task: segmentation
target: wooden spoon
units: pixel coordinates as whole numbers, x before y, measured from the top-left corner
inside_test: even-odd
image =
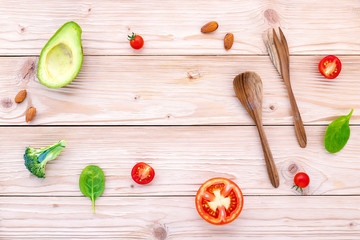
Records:
[[[262,145],[265,160],[269,177],[272,185],[276,188],[279,186],[279,178],[276,166],[274,162],[272,154],[264,131],[262,121],[262,109],[263,87],[262,82],[260,77],[257,73],[253,72],[245,72],[238,75],[234,78],[233,84],[236,95],[242,104],[248,112],[254,121],[257,127]]]

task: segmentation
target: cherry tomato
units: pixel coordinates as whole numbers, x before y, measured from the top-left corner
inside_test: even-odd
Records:
[[[336,56],[330,55],[325,57],[320,61],[319,66],[319,70],[320,72],[325,78],[332,79],[336,78],[339,74],[341,70],[342,64],[341,66],[341,62]]]
[[[141,36],[134,33],[133,32],[131,36],[128,36],[128,40],[130,41],[130,46],[135,49],[139,49],[143,47],[144,43],[144,41],[142,37]]]
[[[235,183],[228,179],[224,178],[214,178],[205,182],[199,189],[196,195],[195,201],[197,210],[199,214],[203,219],[212,224],[219,225],[226,224],[231,222],[237,218],[242,210],[243,206],[243,197],[242,193],[240,189]]]
[[[296,191],[297,190],[300,188],[301,191],[303,191],[302,189],[308,186],[310,182],[310,178],[309,177],[306,173],[302,172],[300,172],[296,174],[294,178],[294,184],[296,184],[292,187],[296,187]]]
[[[153,179],[155,175],[155,172],[153,168],[147,164],[143,162],[139,162],[141,163],[137,163],[133,168],[131,172],[131,175],[134,181],[139,184],[146,184],[150,183]]]

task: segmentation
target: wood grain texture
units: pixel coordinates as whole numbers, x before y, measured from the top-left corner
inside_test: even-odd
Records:
[[[360,98],[359,66],[360,46],[360,0],[339,0],[335,6],[324,0],[302,2],[283,0],[225,1],[217,0],[179,1],[103,0],[24,1],[4,0],[0,5],[0,126],[0,240],[115,239],[217,239],[271,239],[358,240],[360,235],[360,164],[359,157],[360,127]],[[264,85],[263,118],[265,125],[293,125],[291,110],[285,85],[269,58],[264,41],[267,29],[280,27],[284,30],[289,48],[292,87],[308,134],[308,148],[300,149],[292,126],[264,126],[280,176],[280,188],[274,189],[269,182],[258,135],[251,119],[236,98],[232,86],[232,79],[243,71],[254,71],[260,74]],[[76,21],[83,29],[84,65],[77,79],[65,88],[49,89],[41,85],[36,78],[38,55],[45,44],[55,31],[67,21]],[[200,185],[208,179],[216,176],[230,178],[240,186],[245,196],[245,207],[239,219],[227,226],[213,226],[202,220],[195,210],[194,197]],[[26,146],[45,147],[61,139],[65,139],[68,144],[57,160],[50,162],[46,169],[47,179],[39,179],[30,174],[24,166],[23,155]],[[355,111],[351,121],[351,136],[345,148],[337,154],[328,154],[322,144],[327,123],[348,112],[352,107]],[[104,195],[96,200],[96,215],[92,214],[91,201],[79,193],[78,182],[82,169],[89,164],[99,165],[105,171],[106,185]],[[337,54],[344,65],[341,74],[334,80],[324,79],[318,72],[318,63],[323,55]],[[134,164],[141,161],[147,162],[155,168],[156,176],[153,182],[146,186],[137,185],[131,180],[130,171]],[[303,196],[291,189],[294,175],[301,170],[310,174],[311,182]],[[36,107],[37,115],[29,125],[80,125],[65,127],[46,126],[42,127],[3,126],[8,125],[25,125],[25,111],[32,106]],[[145,38],[145,47],[137,51],[130,48],[127,36],[134,31]],[[220,27],[212,34],[202,34],[199,29],[208,21],[218,21]],[[224,49],[224,35],[233,32],[235,41],[229,52]],[[22,88],[28,91],[27,99],[21,104],[14,103],[14,97]],[[124,126],[129,125],[247,125],[243,126]],[[86,127],[81,125],[114,125],[118,126]]]
[[[1,234],[0,240],[37,239],[110,239],[143,239],[154,240],[177,239],[223,239],[289,239],[343,240],[358,239],[360,232],[360,208],[360,196],[336,197],[297,197],[293,196],[281,197],[266,197],[248,196],[244,198],[244,208],[238,219],[228,225],[214,226],[204,221],[197,213],[194,204],[194,196],[189,197],[152,197],[143,198],[99,197],[96,202],[97,214],[92,214],[90,200],[84,197],[52,197],[6,198],[0,197]]]
[[[75,21],[82,27],[84,52],[87,55],[113,55],[146,54],[160,55],[187,54],[207,55],[212,54],[263,54],[267,51],[262,39],[264,33],[268,28],[281,26],[288,39],[290,54],[360,54],[360,47],[358,40],[360,36],[360,9],[358,0],[344,0],[335,7],[326,0],[308,1],[300,5],[296,1],[280,0],[229,1],[216,0],[212,1],[202,0],[165,1],[160,4],[155,2],[125,0],[121,1],[111,0],[96,1],[92,0],[64,0],[55,4],[51,1],[34,0],[30,3],[26,1],[3,0],[0,9],[1,14],[0,23],[0,55],[39,55],[42,48],[47,41],[62,24],[71,20]],[[144,35],[145,43],[144,49],[140,51],[135,51],[130,48],[126,36],[134,32]],[[200,32],[200,28],[209,21],[219,21],[219,30],[206,36]],[[232,32],[235,37],[235,42],[231,50],[227,53],[223,45],[223,38],[227,32]]]
[[[64,124],[68,125],[93,124],[149,125],[153,124],[168,125],[178,124],[182,125],[197,124],[253,124],[253,122],[236,98],[232,85],[233,77],[242,72],[252,70],[261,76],[264,87],[263,118],[264,124],[293,124],[292,114],[285,86],[268,56],[167,56],[163,57],[149,56],[89,56],[84,58],[84,65],[78,77],[69,86],[59,89],[49,89],[39,83],[35,77],[37,58],[0,58],[0,125],[10,124],[25,125],[25,110],[32,105],[37,108],[37,116],[31,123],[32,125],[45,124]],[[360,62],[358,57],[340,57],[343,64],[343,69],[339,77],[333,80],[327,80],[318,71],[318,66],[321,56],[293,56],[291,60],[291,76],[292,86],[305,124],[328,124],[337,117],[349,112],[352,107],[355,111],[350,123],[359,125],[360,119],[358,113],[360,109],[360,83],[358,79],[358,69]],[[29,93],[24,103],[18,105],[14,103],[14,96],[24,87]]]
[[[194,195],[202,183],[213,177],[226,177],[236,182],[246,195],[296,195],[296,191],[292,189],[294,175],[299,171],[308,172],[312,182],[304,194],[313,195],[327,195],[360,194],[360,184],[358,180],[360,173],[359,149],[360,133],[360,126],[351,126],[351,136],[345,148],[336,154],[328,154],[323,145],[324,134],[326,127],[307,127],[309,139],[308,147],[304,150],[299,147],[291,126],[265,127],[269,142],[280,176],[280,188],[274,189],[268,179],[259,138],[255,126],[218,126],[204,127],[195,126],[191,127],[30,127],[0,127],[0,150],[2,157],[0,164],[0,186],[2,195],[80,196],[78,185],[79,176],[84,167],[91,164],[99,165],[104,171],[106,178],[105,196]],[[41,148],[54,143],[62,139],[67,140],[67,146],[58,158],[47,165],[45,179],[39,179],[29,173],[24,164],[23,155],[26,146]],[[149,163],[156,170],[156,176],[152,183],[146,186],[137,185],[130,177],[131,168],[140,161]]]

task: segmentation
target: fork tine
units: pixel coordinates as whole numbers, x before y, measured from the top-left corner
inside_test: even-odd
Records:
[[[288,65],[289,59],[286,52],[284,44],[281,42],[280,41],[275,31],[275,29],[273,29],[273,39],[276,50],[279,60],[279,64],[281,72],[281,73],[279,74],[283,76],[284,72],[283,73],[284,69],[285,69],[289,67]],[[285,58],[283,61],[282,58],[285,57]]]
[[[289,51],[287,41],[280,27],[279,26],[279,30],[281,41],[284,47],[287,57],[289,57]]]
[[[274,57],[273,50],[271,48],[272,41],[271,39],[270,32],[268,29],[265,39],[265,43],[270,57],[272,61],[274,61]]]
[[[267,32],[267,40],[266,44],[269,54],[270,58],[273,63],[273,64],[280,75],[281,75],[280,62],[278,54],[275,46],[271,37],[270,28]]]
[[[275,45],[278,55],[279,54],[281,50],[280,50],[282,46],[278,37],[277,36],[276,31],[275,33],[275,29],[273,29],[273,41]]]

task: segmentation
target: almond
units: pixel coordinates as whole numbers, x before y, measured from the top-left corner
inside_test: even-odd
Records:
[[[26,112],[26,122],[28,122],[32,121],[36,113],[36,108],[32,107],[30,107]]]
[[[25,90],[21,90],[15,97],[15,101],[16,103],[20,103],[23,102],[26,97],[27,93],[27,91]]]
[[[218,27],[218,23],[216,21],[212,21],[206,24],[201,28],[201,32],[204,33],[209,33],[215,31]]]
[[[234,35],[231,33],[227,33],[224,38],[224,44],[225,50],[227,50],[231,49],[232,46],[234,41]]]

